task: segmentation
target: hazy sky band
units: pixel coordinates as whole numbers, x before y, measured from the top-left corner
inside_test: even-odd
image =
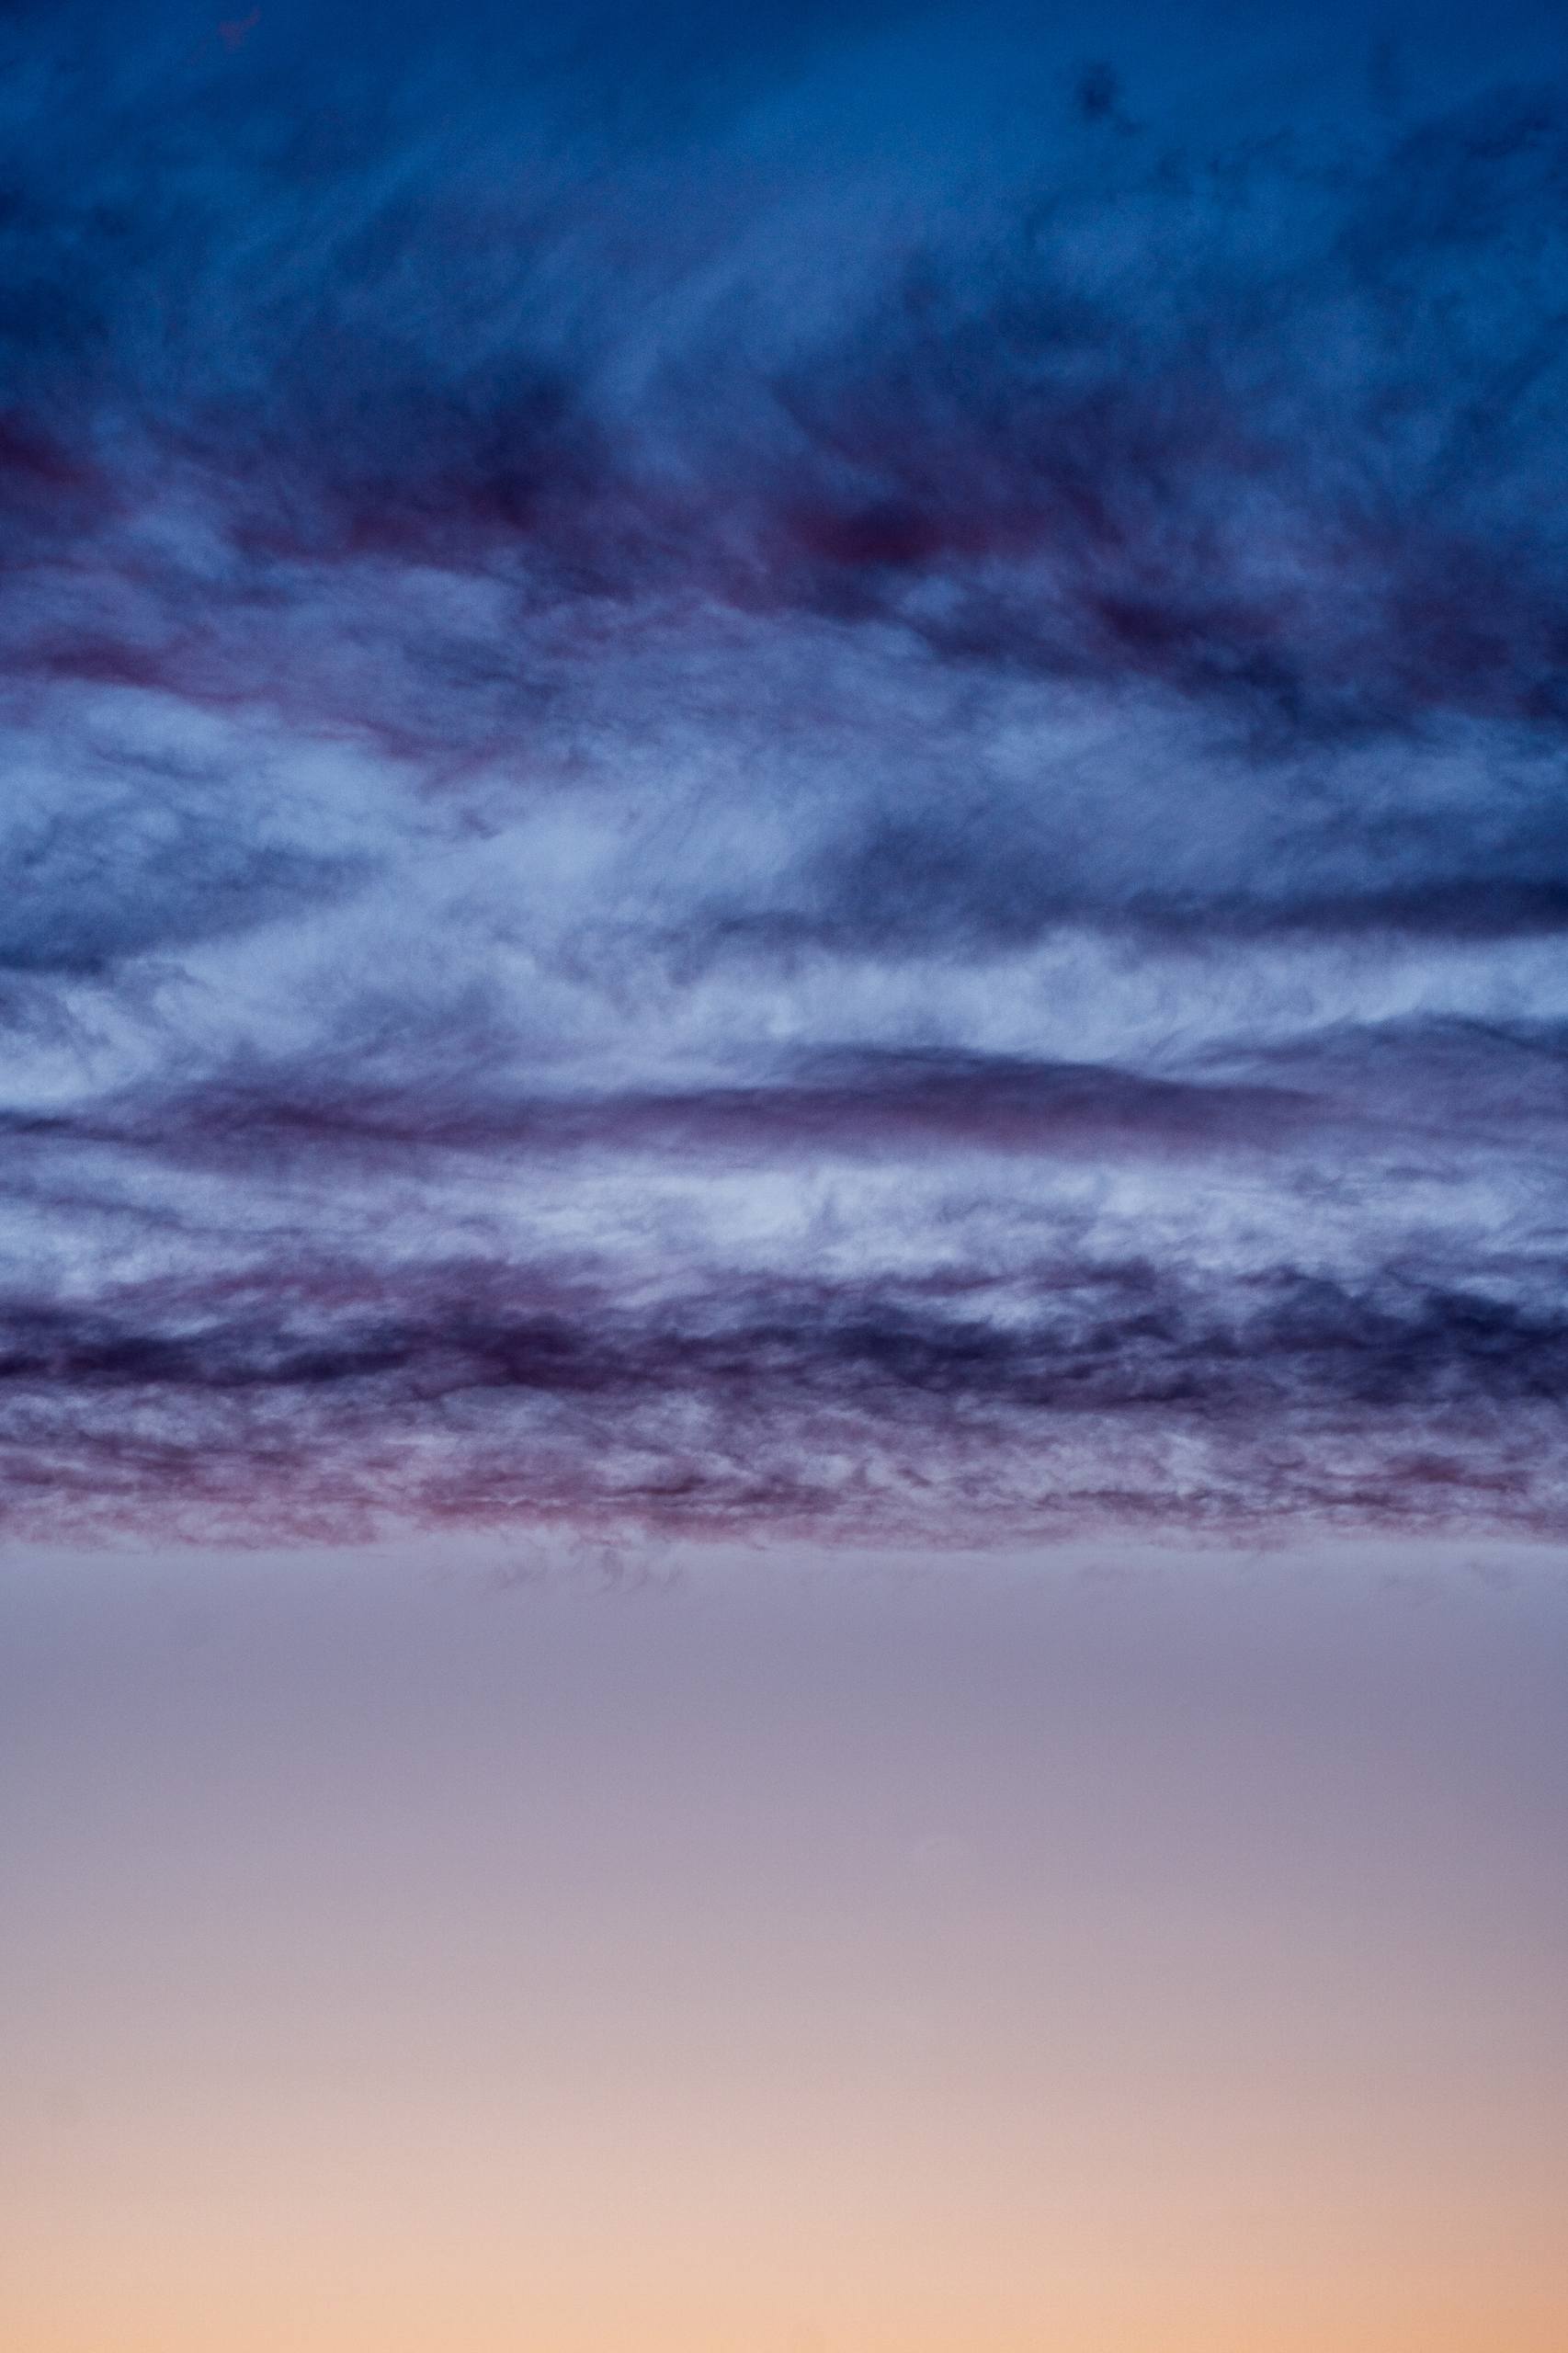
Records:
[[[0,2337],[32,2353],[1559,2353],[1568,2310],[1559,2245],[1567,2173],[1562,1555],[1540,1546],[1342,1545],[1256,1561],[1117,1544],[983,1560],[766,1547],[601,1546],[442,1539],[354,1553],[6,1554],[0,1571],[0,1757],[6,1793],[6,2097],[0,2104]]]
[[[94,1524],[303,1533],[535,1515],[997,1535],[1123,1519],[1157,1527],[1563,1525],[1568,660],[1563,480],[1568,104],[1551,11],[1371,34],[1351,16],[1267,39],[1232,17],[848,11],[461,13],[263,10],[256,19],[51,7],[7,17],[0,279],[5,1094],[0,1210],[0,1512],[34,1535]]]

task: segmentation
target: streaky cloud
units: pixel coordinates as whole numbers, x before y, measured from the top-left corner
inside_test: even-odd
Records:
[[[1562,519],[1568,50],[1549,11],[1437,12],[1418,50],[1334,12],[1315,25],[902,8],[517,12],[273,8],[234,22],[75,5],[7,13],[0,211],[1,854],[0,1518],[18,1531],[350,1535],[401,1522],[545,1518],[998,1539],[1102,1525],[1562,1529],[1564,1506],[1568,551]]]

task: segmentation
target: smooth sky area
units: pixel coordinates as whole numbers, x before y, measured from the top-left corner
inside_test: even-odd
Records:
[[[1137,1554],[1101,1544],[1041,1559],[565,1550],[23,1560],[6,1571],[0,1690],[6,1933],[0,1947],[0,2343],[35,2353],[1559,2353],[1568,2333],[1561,2217],[1568,2201],[1568,1578],[1539,1548],[1337,1547],[1330,1555]]]
[[[720,5],[9,0],[0,38],[0,2353],[1563,2353],[1568,2300],[1568,20],[1550,6]]]

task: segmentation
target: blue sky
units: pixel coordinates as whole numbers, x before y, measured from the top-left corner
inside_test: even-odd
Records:
[[[1003,1539],[1115,1523],[1159,1529],[1561,1528],[1568,835],[1568,542],[1563,518],[1568,87],[1554,10],[1428,16],[991,10],[289,10],[19,8],[6,17],[0,280],[5,1117],[0,1244],[0,1512],[30,1536],[109,1529],[293,1537],[502,1520]]]

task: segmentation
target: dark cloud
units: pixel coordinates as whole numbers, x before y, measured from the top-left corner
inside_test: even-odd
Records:
[[[1527,1311],[1486,1297],[1386,1279],[1369,1295],[1284,1272],[1216,1298],[1146,1264],[1046,1270],[1028,1320],[999,1328],[983,1301],[845,1292],[811,1281],[774,1293],[691,1297],[652,1316],[582,1289],[541,1303],[495,1267],[426,1267],[376,1285],[339,1268],[215,1293],[138,1286],[85,1311],[10,1312],[0,1353],[5,1506],[14,1527],[101,1525],[121,1515],[176,1528],[210,1506],[233,1534],[302,1522],[344,1534],[401,1516],[670,1513],[715,1529],[779,1508],[803,1521],[983,1534],[987,1526],[1084,1528],[1131,1511],[1183,1528],[1250,1529],[1276,1515],[1409,1526],[1463,1516],[1500,1527],[1559,1525],[1568,1324],[1560,1290]]]
[[[1065,19],[888,8],[512,9],[385,10],[10,9],[0,30],[0,725],[6,745],[0,1506],[13,1526],[349,1532],[402,1517],[577,1516],[1016,1530],[1129,1517],[1178,1524],[1560,1524],[1568,846],[1568,542],[1563,527],[1568,60],[1550,14],[1435,15],[1418,52],[1320,13],[1248,30],[1225,11]]]

